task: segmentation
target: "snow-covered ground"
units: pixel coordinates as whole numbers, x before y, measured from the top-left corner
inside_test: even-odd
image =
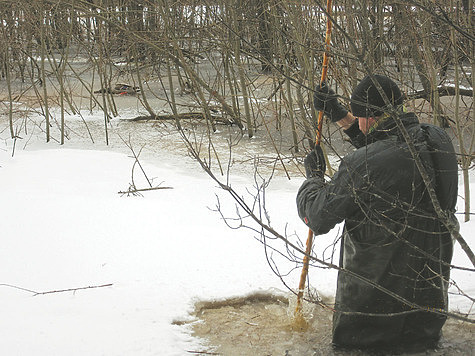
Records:
[[[286,289],[268,266],[262,245],[255,239],[256,233],[245,229],[232,230],[225,225],[213,209],[218,193],[223,209],[233,209],[234,202],[188,157],[173,155],[165,149],[157,151],[158,160],[141,160],[148,177],[154,179],[154,184],[174,188],[144,192],[142,197],[117,194],[127,189],[131,180],[131,169],[134,161],[127,153],[110,150],[72,149],[67,145],[47,144],[35,145],[35,149],[17,149],[12,157],[12,141],[6,140],[0,152],[1,239],[0,304],[0,355],[183,355],[192,350],[200,350],[200,341],[191,336],[189,326],[180,322],[190,320],[195,302],[247,295],[257,291],[279,292]],[[280,231],[297,232],[306,239],[306,228],[298,219],[295,207],[295,193],[304,178],[288,180],[284,177],[276,177],[267,192],[267,205],[272,221]],[[329,270],[313,269],[310,273],[311,283],[323,294],[334,295],[336,272]],[[475,281],[466,273],[454,271],[452,275],[464,292],[475,295]],[[236,189],[253,186],[254,177],[243,174],[230,177]],[[465,298],[454,296],[451,300],[452,309],[466,311],[472,307]],[[475,222],[465,223],[461,221],[462,234],[471,244]],[[457,244],[454,264],[471,266]],[[136,167],[135,181],[138,188],[147,188],[146,182]],[[73,291],[38,295],[33,293],[86,287],[98,287]],[[298,273],[293,273],[286,282],[297,287]],[[318,238],[315,247],[321,250],[329,244]],[[336,229],[326,237],[331,242],[337,235]]]

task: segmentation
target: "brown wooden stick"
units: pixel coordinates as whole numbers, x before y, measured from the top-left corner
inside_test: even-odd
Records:
[[[296,312],[295,313],[297,317],[302,317],[301,309],[302,307],[302,300],[304,292],[306,279],[308,274],[310,256],[313,243],[313,233],[311,229],[309,229],[306,245],[306,253],[303,259],[303,264],[297,296]],[[323,63],[320,84],[326,80],[328,70],[329,56],[330,45],[332,25],[330,18],[332,13],[332,0],[327,0],[327,21],[326,26],[325,47],[325,51],[323,57]],[[316,137],[316,145],[320,145],[323,120],[323,111],[320,111],[318,117]]]

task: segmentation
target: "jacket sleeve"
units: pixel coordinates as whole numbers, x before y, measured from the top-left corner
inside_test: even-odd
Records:
[[[359,210],[357,202],[354,194],[355,186],[345,161],[343,161],[338,171],[334,176],[331,181],[326,182],[321,178],[317,177],[305,180],[299,190],[297,196],[297,205],[299,216],[316,235],[324,234],[331,230],[335,225],[352,216]]]
[[[357,148],[361,148],[367,144],[366,140],[366,136],[363,134],[359,128],[358,120],[354,120],[356,121],[347,129],[342,131],[348,136],[348,138],[353,146]]]

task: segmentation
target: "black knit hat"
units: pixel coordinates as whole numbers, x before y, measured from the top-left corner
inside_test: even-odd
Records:
[[[370,76],[365,76],[354,90],[351,97],[351,108],[352,114],[356,117],[374,117],[383,115],[386,109],[388,108],[383,98],[373,82]],[[373,76],[380,85],[393,107],[397,107],[403,103],[404,98],[396,83],[386,76],[374,74]]]

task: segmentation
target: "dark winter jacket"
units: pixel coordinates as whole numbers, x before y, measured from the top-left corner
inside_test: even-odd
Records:
[[[333,341],[335,345],[360,348],[373,347],[390,347],[414,344],[432,345],[439,340],[441,328],[445,321],[445,316],[437,312],[447,310],[447,285],[453,245],[450,235],[436,214],[419,171],[404,139],[397,128],[394,119],[388,118],[375,131],[365,137],[351,138],[360,148],[343,158],[338,171],[328,183],[317,177],[305,181],[298,192],[297,201],[299,215],[317,235],[326,233],[338,223],[346,221],[341,243],[340,270],[338,277],[333,326]],[[454,219],[458,181],[456,157],[448,135],[440,128],[427,124],[420,124],[413,113],[400,115],[401,121],[412,138],[419,156],[430,178],[440,204],[450,218]],[[378,289],[376,285],[386,288],[390,294]],[[399,297],[414,305],[404,303]],[[361,276],[367,281],[359,279],[356,275]],[[422,307],[424,311],[419,310],[415,305]]]

